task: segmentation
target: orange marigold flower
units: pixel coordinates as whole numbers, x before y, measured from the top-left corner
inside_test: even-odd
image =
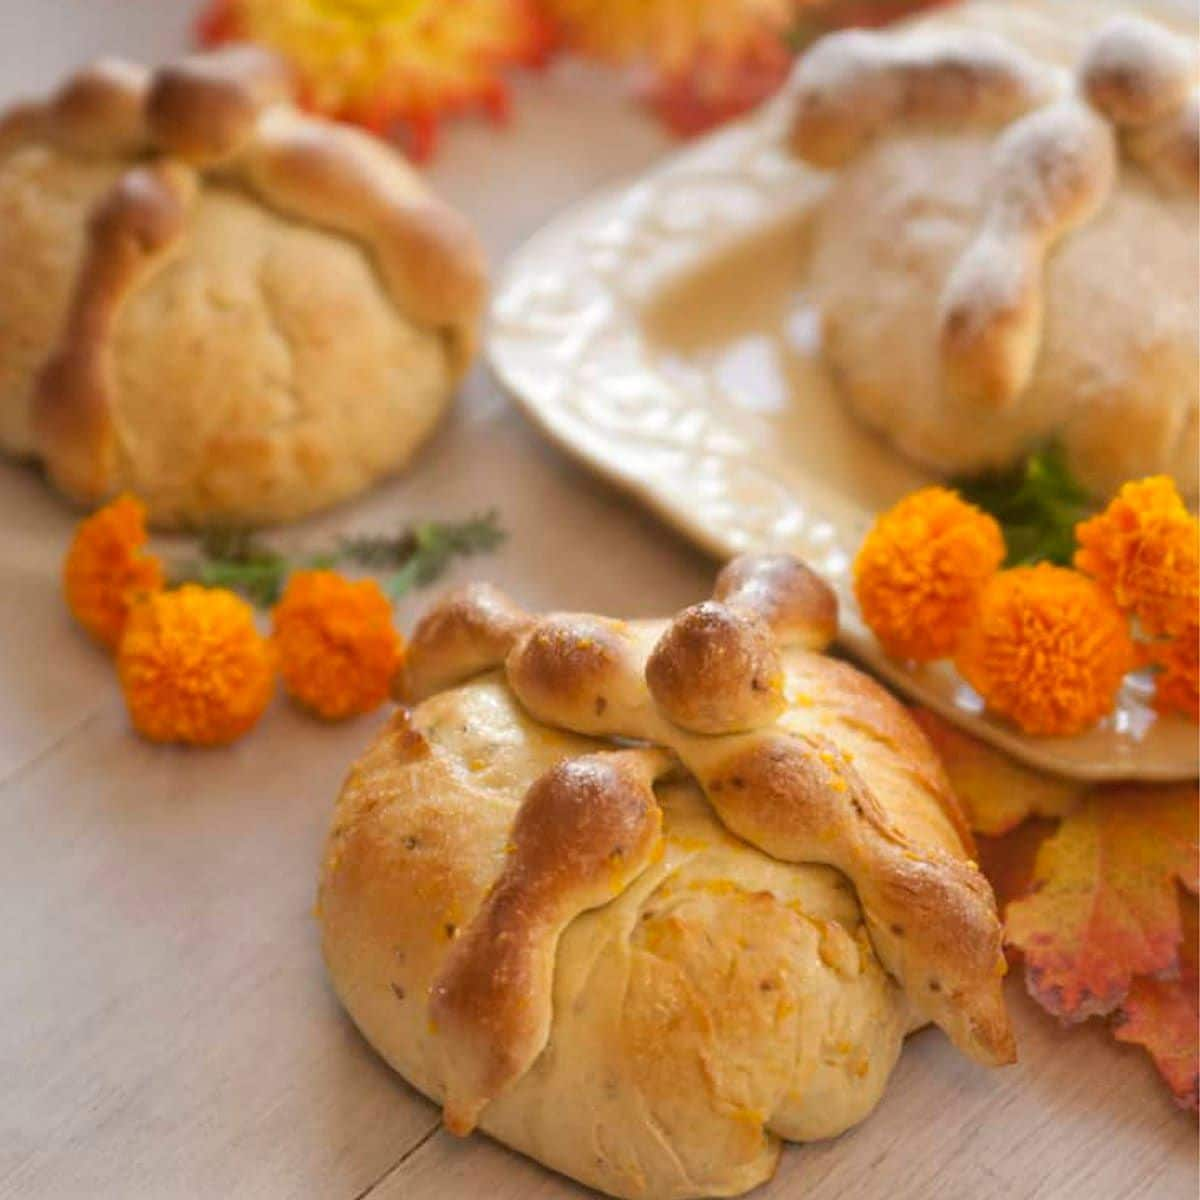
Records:
[[[402,642],[394,626],[390,603],[376,582],[370,579],[353,582],[331,571],[303,571],[293,574],[273,614],[274,638],[285,688],[299,702],[326,719],[335,720],[370,711],[388,699],[391,682],[401,661]]]
[[[1181,712],[1195,721],[1200,721],[1200,623],[1194,621],[1177,636],[1167,641],[1153,644],[1148,648],[1148,659],[1159,667],[1155,683],[1155,706],[1161,712]]]
[[[63,579],[67,603],[74,616],[96,640],[111,649],[115,649],[126,624],[131,604],[140,595],[162,589],[165,573],[160,560],[143,550],[147,539],[144,506],[132,496],[120,497],[80,523],[65,559]]]
[[[1137,663],[1126,620],[1107,593],[1091,580],[1071,569],[1043,563],[1000,572],[983,588],[977,618],[962,639],[955,658],[958,669],[994,711],[1013,720],[1025,732],[1041,735],[1070,735],[1083,730],[1111,711],[1123,678]]]
[[[501,71],[507,65],[539,63],[550,47],[550,29],[533,0],[212,0],[199,25],[200,39],[209,44],[237,41],[258,41],[280,52],[295,68],[304,102],[317,111],[388,134],[395,125],[409,128],[415,157],[426,158],[434,150],[440,117],[478,107],[502,117],[509,97]]]
[[[949,656],[974,616],[980,592],[999,567],[1005,556],[1004,538],[996,521],[946,488],[932,487],[917,491],[880,516],[863,543],[854,563],[854,589],[865,621],[879,639],[887,653],[895,657],[923,661]]]
[[[1197,621],[1200,610],[1200,524],[1185,508],[1173,480],[1165,475],[1125,484],[1104,512],[1076,527],[1076,536],[1079,546],[1074,563],[1109,591],[1120,609],[1135,614],[1147,635],[1170,637]]]
[[[128,710],[136,730],[153,741],[209,745],[229,743],[249,731],[258,721],[271,699],[274,682],[274,664],[270,644],[256,629],[253,610],[243,599],[224,589],[185,585],[177,590],[158,592],[134,605],[118,653],[118,671]]]

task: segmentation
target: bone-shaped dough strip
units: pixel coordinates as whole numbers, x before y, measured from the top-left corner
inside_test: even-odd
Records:
[[[1185,191],[1195,195],[1200,189],[1200,91],[1193,90],[1178,109],[1152,124],[1127,131],[1123,143],[1125,153],[1143,168],[1167,191]]]
[[[837,600],[831,588],[804,564],[785,554],[735,558],[717,577],[713,600],[689,608],[677,616],[647,664],[645,677],[658,706],[674,723],[693,732],[708,734],[732,733],[769,724],[787,707],[782,694],[783,673],[778,648],[796,646],[820,651],[832,641],[837,631]]]
[[[143,111],[151,73],[141,66],[115,59],[103,59],[83,68],[65,82],[47,101],[20,104],[0,118],[0,156],[30,142],[49,141],[82,156],[134,156],[146,148],[147,140]]]
[[[290,107],[278,105],[266,109],[258,119],[254,136],[225,168],[237,180],[252,188],[265,203],[287,214],[356,239],[370,250],[396,307],[420,324],[440,330],[446,337],[456,375],[466,370],[474,350],[477,318],[486,291],[486,269],[482,248],[467,221],[428,192],[416,172],[392,149],[362,131],[314,119]]]
[[[722,821],[769,854],[789,861],[826,863],[844,872],[859,891],[872,940],[885,966],[898,978],[916,1007],[941,1026],[965,1052],[984,1062],[1010,1062],[1014,1050],[1001,995],[1001,930],[990,889],[970,864],[911,843],[889,823],[864,782],[830,745],[771,729],[725,736],[691,735],[661,712],[645,680],[647,661],[678,643],[671,626],[655,648],[626,623],[590,615],[554,614],[535,621],[486,592],[480,610],[472,613],[472,595],[459,593],[423,620],[410,646],[410,669],[419,680],[460,679],[496,665],[502,646],[511,644],[506,666],[510,686],[527,711],[548,724],[587,735],[628,738],[670,748],[696,777]],[[829,630],[825,601],[796,603],[807,584],[799,572],[781,571],[777,561],[746,557],[729,565],[717,590],[748,605],[747,593],[759,593],[754,605],[760,620],[773,620],[799,640],[801,628]],[[752,622],[742,619],[723,624],[721,636],[758,636]],[[724,699],[736,711],[743,693],[736,685]],[[690,609],[675,620],[687,624]]]
[[[518,641],[506,663],[510,685],[524,707],[540,720],[584,734],[640,739],[670,748],[698,781],[723,824],[765,852],[784,861],[822,863],[844,872],[858,892],[873,944],[886,968],[898,979],[914,1006],[945,1030],[960,1050],[985,1063],[1011,1062],[1015,1052],[1002,996],[1002,932],[991,891],[973,864],[912,843],[890,823],[863,780],[832,744],[767,727],[759,732],[703,737],[688,733],[660,714],[643,680],[643,666],[652,651],[630,627],[596,618],[556,615],[535,623]]]
[[[912,842],[890,822],[870,788],[832,741],[819,737],[768,731],[735,739],[673,740],[673,749],[698,780],[725,827],[779,860],[823,863],[842,871],[854,884],[874,949],[889,972],[899,981],[914,1008],[942,1028],[961,1051],[984,1064],[997,1065],[1013,1061],[1015,1050],[1001,987],[1005,967],[1001,926],[990,887],[974,863]]]
[[[89,219],[87,244],[60,348],[46,362],[37,381],[32,410],[35,435],[47,467],[57,483],[68,494],[89,502],[105,494],[114,440],[110,422],[112,377],[109,360],[112,329],[124,300],[181,246],[196,188],[194,173],[180,164],[162,163],[128,170],[101,201]]]
[[[949,273],[939,304],[940,348],[944,382],[953,395],[968,402],[999,408],[1012,404],[1029,382],[1040,347],[1043,323],[1043,269],[1048,252],[1063,235],[1090,219],[1108,199],[1116,175],[1116,145],[1111,127],[1090,108],[1072,98],[1044,108],[1015,122],[997,141],[989,203],[976,236]]]
[[[788,89],[793,107],[790,146],[796,155],[819,167],[836,167],[850,160],[871,140],[899,123],[938,121],[973,127],[1001,126],[1046,101],[1054,87],[1053,73],[1001,37],[983,32],[918,32],[902,35],[850,31],[824,37],[799,60]]]
[[[450,1131],[463,1136],[473,1129],[483,1108],[505,1088],[523,1076],[546,1045],[551,1030],[553,979],[557,944],[563,930],[577,915],[617,897],[653,860],[660,847],[662,814],[653,792],[653,781],[672,765],[669,756],[654,750],[632,750],[591,755],[564,761],[533,782],[516,816],[504,869],[480,909],[452,947],[431,988],[430,1015],[441,1046],[444,1075],[444,1122]]]
[[[473,583],[447,594],[419,620],[410,637],[403,671],[399,682],[399,699],[415,703],[466,681],[472,677],[501,665],[520,634],[532,624],[534,618],[522,611],[500,590],[486,583]]]
[[[245,147],[256,136],[256,126],[262,112],[272,105],[290,101],[294,94],[293,78],[284,60],[270,52],[250,44],[229,46],[221,51],[188,56],[155,71],[146,99],[146,124],[155,145],[163,151],[199,165],[210,165],[226,159]]]
[[[1080,90],[1091,104],[1117,126],[1136,128],[1154,124],[1181,109],[1197,77],[1198,60],[1194,44],[1157,23],[1128,13],[1108,21],[1087,45],[1079,67]]]

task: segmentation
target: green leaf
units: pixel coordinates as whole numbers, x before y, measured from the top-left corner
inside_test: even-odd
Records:
[[[1074,532],[1076,524],[1091,515],[1095,509],[1092,500],[1071,474],[1061,448],[1052,444],[1028,456],[1025,461],[1010,469],[973,478],[956,480],[952,484],[965,499],[992,515],[1001,526],[1007,547],[1006,566],[1012,566],[1046,561],[1070,566],[1076,546]]]

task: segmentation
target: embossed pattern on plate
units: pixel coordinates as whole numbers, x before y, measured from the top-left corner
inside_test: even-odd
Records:
[[[547,435],[717,557],[764,548],[790,549],[821,571],[837,589],[842,610],[840,644],[896,688],[1033,765],[1078,778],[1182,779],[1200,774],[1196,727],[1184,719],[1155,717],[1145,683],[1133,679],[1123,690],[1116,713],[1092,730],[1070,739],[1031,738],[992,716],[947,663],[918,667],[889,660],[861,621],[849,586],[852,556],[879,505],[928,479],[853,424],[837,403],[831,381],[822,378],[800,271],[791,290],[779,269],[826,184],[820,174],[797,164],[783,151],[786,110],[780,101],[691,147],[634,184],[564,215],[533,237],[507,264],[494,300],[487,341],[489,359],[500,380]],[[746,340],[722,339],[722,324],[745,326],[747,312],[765,326]],[[739,402],[729,378],[740,373],[761,402]],[[762,307],[760,294],[772,273],[782,293]]]

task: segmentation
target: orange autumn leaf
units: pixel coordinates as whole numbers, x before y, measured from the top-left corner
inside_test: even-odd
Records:
[[[1030,894],[1009,904],[1006,915],[1007,941],[1024,955],[1028,991],[1051,1013],[1071,1022],[1114,1011],[1124,1000],[1135,977],[1174,970],[1182,934],[1176,894],[1178,882],[1195,893],[1198,884],[1197,791],[1194,785],[1158,786],[1113,785],[1092,790],[1038,851]]]
[[[998,908],[1002,916],[1010,902],[1027,895],[1032,885],[1037,857],[1042,845],[1057,830],[1057,822],[1036,817],[1026,821],[1003,836],[976,835],[977,860],[995,895]],[[1006,947],[1011,958],[1016,957],[1017,951],[1011,945]]]
[[[953,788],[975,833],[993,837],[1005,834],[1031,817],[1055,818],[1064,816],[1076,806],[1086,789],[1087,784],[1050,775],[1019,763],[983,741],[963,731],[929,709],[913,707],[912,715],[940,757]]]
[[[1144,1046],[1181,1106],[1200,1111],[1200,1022],[1198,954],[1198,919],[1196,898],[1181,893],[1180,901],[1183,935],[1179,957],[1179,968],[1173,978],[1136,978],[1123,1004],[1114,1032],[1118,1040]]]

